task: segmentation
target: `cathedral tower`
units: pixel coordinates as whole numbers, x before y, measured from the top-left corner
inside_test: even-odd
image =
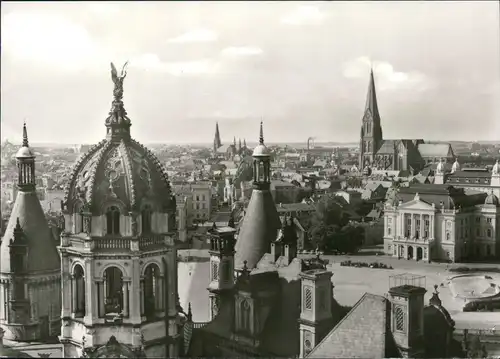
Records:
[[[61,236],[62,298],[62,333],[59,339],[64,346],[65,358],[86,355],[91,357],[106,348],[106,343],[117,343],[126,352],[134,352],[138,357],[144,354],[148,357],[178,357],[177,308],[177,256],[175,247],[176,231],[176,199],[172,192],[165,169],[151,151],[130,137],[131,123],[125,112],[123,101],[123,82],[127,73],[118,74],[112,64],[112,78],[114,85],[112,108],[106,121],[106,139],[94,146],[78,160],[73,169],[62,205],[66,226]]]
[[[370,79],[367,96],[361,129],[359,167],[361,171],[366,165],[369,165],[373,162],[374,156],[380,147],[383,140],[381,124],[377,101],[373,70],[370,71]]]
[[[16,154],[16,159],[18,172],[17,195],[5,233],[0,245],[0,325],[5,331],[5,339],[20,341],[44,340],[57,335],[60,329],[60,311],[61,307],[60,288],[60,260],[53,237],[36,192],[35,163],[35,155],[29,146],[26,125],[24,125],[22,146]]]

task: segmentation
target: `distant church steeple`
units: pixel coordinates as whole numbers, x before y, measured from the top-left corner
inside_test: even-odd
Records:
[[[360,141],[360,152],[359,165],[361,169],[367,165],[373,164],[374,156],[380,147],[383,140],[381,124],[377,100],[373,69],[370,70],[370,79],[364,113],[362,121]]]
[[[213,148],[215,154],[217,150],[217,149],[221,147],[222,145],[220,137],[219,126],[218,127],[218,122],[216,122],[216,126],[214,139]]]

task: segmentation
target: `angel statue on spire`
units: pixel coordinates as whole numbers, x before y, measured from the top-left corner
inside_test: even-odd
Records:
[[[114,87],[113,94],[116,100],[121,100],[123,96],[123,82],[127,74],[126,69],[126,68],[128,64],[128,60],[123,66],[120,74],[119,76],[115,66],[111,61],[111,77],[114,84]]]

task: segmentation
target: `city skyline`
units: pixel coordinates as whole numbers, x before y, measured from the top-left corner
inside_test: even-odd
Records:
[[[95,143],[104,136],[104,124],[112,99],[112,86],[109,76],[109,62],[121,63],[130,60],[129,74],[126,80],[124,102],[132,122],[132,136],[146,143],[210,143],[218,120],[223,142],[228,143],[236,136],[253,143],[258,135],[258,124],[263,118],[267,142],[303,142],[311,135],[318,142],[357,142],[371,67],[375,74],[384,138],[422,138],[430,140],[498,140],[500,109],[500,75],[499,4],[492,2],[407,2],[230,3],[79,3],[2,3],[2,139],[17,140],[23,121],[27,120],[33,142]]]

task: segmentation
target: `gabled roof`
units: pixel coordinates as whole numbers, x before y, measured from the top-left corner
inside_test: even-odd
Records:
[[[390,330],[390,321],[389,301],[385,297],[368,293],[365,293],[363,297],[358,301],[352,309],[311,352],[307,357],[310,358],[373,358],[396,357],[397,355]]]

